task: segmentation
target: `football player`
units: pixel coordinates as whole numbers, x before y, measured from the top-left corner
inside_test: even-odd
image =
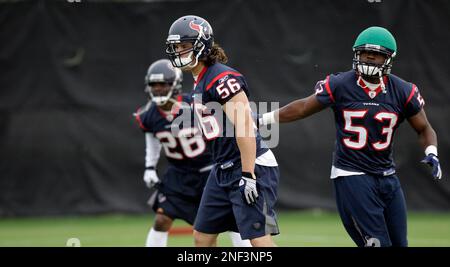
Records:
[[[242,239],[250,239],[253,246],[274,246],[271,236],[279,233],[274,206],[277,199],[277,190],[279,174],[278,166],[274,156],[261,139],[253,121],[249,104],[249,88],[245,78],[240,72],[226,65],[227,57],[224,51],[214,40],[212,26],[204,19],[197,16],[183,16],[175,21],[170,27],[167,40],[167,53],[173,65],[192,74],[195,80],[193,109],[204,136],[209,142],[215,165],[212,170],[205,187],[194,228],[194,237],[197,246],[214,246],[219,233],[230,230],[240,232]]]
[[[442,175],[438,157],[436,134],[427,119],[424,107],[425,102],[416,85],[391,74],[392,63],[397,53],[396,41],[389,31],[381,27],[369,27],[360,33],[353,46],[353,70],[330,75],[316,84],[314,94],[306,98],[297,100],[275,111],[263,114],[259,121],[263,125],[278,122],[290,122],[305,118],[328,107],[334,111],[336,130],[336,143],[331,173],[338,210],[345,228],[357,246],[407,246],[407,225],[405,200],[399,180],[397,176],[393,159],[393,137],[398,126],[406,119],[417,134],[426,155],[422,162],[432,166],[432,177],[440,180]]]
[[[188,94],[181,94],[182,82],[182,72],[178,69],[173,67],[170,61],[166,59],[155,61],[149,68],[145,80],[146,85],[145,92],[150,96],[150,101],[134,115],[141,129],[145,132],[146,148],[144,181],[149,188],[156,187],[157,189],[148,202],[156,213],[154,224],[147,237],[146,246],[151,247],[160,246],[167,246],[168,232],[174,220],[179,218],[192,225],[194,223],[203,189],[212,166],[212,159],[198,127],[192,127],[176,123],[176,118],[191,111],[189,104],[192,100]],[[169,163],[166,171],[162,180],[158,178],[156,168],[160,154],[161,144]],[[233,245],[239,247],[250,246],[250,241],[241,239],[239,234],[230,232]]]

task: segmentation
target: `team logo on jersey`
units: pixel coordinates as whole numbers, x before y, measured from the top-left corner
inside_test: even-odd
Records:
[[[208,26],[206,25],[201,25],[205,22],[203,22],[199,24],[195,24],[193,19],[189,24],[189,27],[194,30],[198,32],[200,36],[202,36],[205,40],[209,40],[211,36],[210,37]]]
[[[223,78],[219,79],[219,83],[218,81],[219,84],[224,83],[227,79],[228,81],[229,75],[224,76]]]
[[[377,94],[375,91],[369,91],[368,93],[369,97],[373,99]]]

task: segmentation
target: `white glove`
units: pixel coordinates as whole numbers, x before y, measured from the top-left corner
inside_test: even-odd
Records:
[[[244,177],[244,173],[239,183],[240,190],[243,197],[249,205],[253,204],[257,202],[258,195],[256,183],[256,179],[252,178]]]
[[[157,175],[155,170],[153,169],[146,169],[144,173],[144,175],[143,179],[146,184],[148,188],[151,188],[155,186],[155,184],[159,183],[160,181],[160,180]]]

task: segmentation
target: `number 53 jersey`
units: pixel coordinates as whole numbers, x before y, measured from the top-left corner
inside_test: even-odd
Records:
[[[406,119],[417,114],[424,105],[424,101],[420,94],[418,89],[414,84],[407,82],[392,74],[384,77],[385,89],[381,85],[371,91],[366,82],[353,70],[330,75],[317,83],[315,88],[317,100],[326,107],[331,107],[334,113],[336,130],[336,145],[333,160],[333,166],[346,171],[367,173],[386,176],[395,173],[395,165],[393,159],[393,150],[392,146],[394,134],[400,123]]]

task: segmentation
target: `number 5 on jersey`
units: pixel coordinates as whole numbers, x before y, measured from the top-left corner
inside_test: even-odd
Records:
[[[240,90],[241,88],[241,86],[238,81],[234,78],[231,78],[222,83],[217,86],[216,89],[221,98],[224,99],[234,94]]]

